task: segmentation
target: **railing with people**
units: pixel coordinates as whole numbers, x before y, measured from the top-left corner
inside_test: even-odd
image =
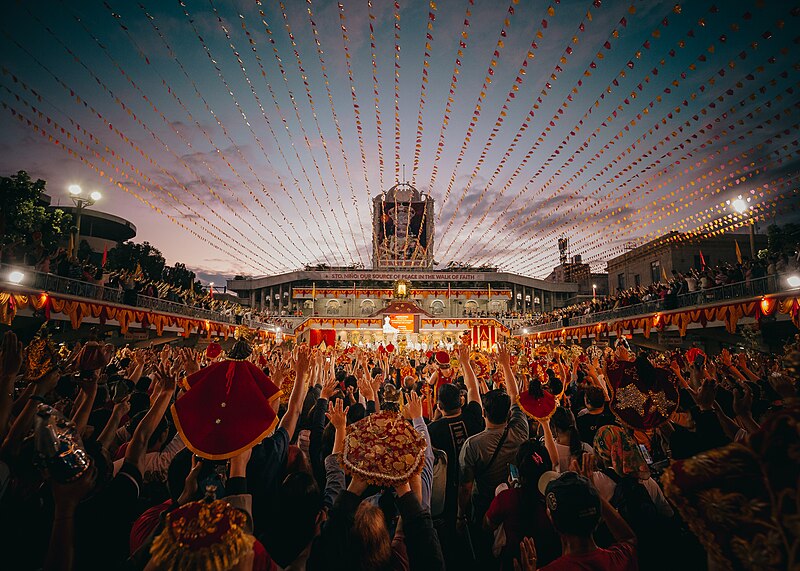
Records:
[[[236,323],[235,316],[229,315],[223,312],[216,311],[194,306],[187,305],[160,298],[155,298],[139,294],[136,297],[136,307],[156,311],[191,316],[195,318],[211,320],[226,323]]]
[[[670,298],[652,300],[598,312],[594,312],[544,323],[523,326],[518,332],[535,333],[608,321],[695,306],[708,305],[728,300],[749,298],[786,291],[790,287],[787,283],[788,274],[772,274],[763,277],[689,292]]]
[[[19,286],[44,292],[69,295],[75,297],[129,306],[159,312],[168,313],[223,323],[237,324],[246,321],[245,325],[256,329],[275,330],[275,325],[269,322],[265,323],[255,319],[244,319],[240,316],[163,299],[146,296],[133,291],[110,287],[54,274],[41,272],[25,267],[2,264],[0,268],[0,280],[15,284]],[[19,273],[18,279],[10,279],[11,273]]]

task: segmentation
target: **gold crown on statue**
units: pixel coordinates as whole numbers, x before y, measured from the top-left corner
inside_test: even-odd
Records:
[[[257,334],[256,330],[243,325],[240,325],[235,329],[234,334],[234,338],[237,340],[244,340],[249,344],[253,344],[256,338]]]

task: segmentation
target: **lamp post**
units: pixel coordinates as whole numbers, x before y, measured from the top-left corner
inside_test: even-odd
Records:
[[[593,299],[596,299],[597,284],[592,284],[593,295]]]
[[[732,208],[739,214],[743,216],[751,208],[748,204],[750,199],[744,199],[741,195],[736,199],[731,202]],[[755,260],[756,256],[755,249],[755,219],[751,214],[749,222],[750,231],[749,234],[751,260]]]
[[[96,191],[91,192],[88,198],[82,197],[82,190],[79,185],[73,184],[68,187],[69,194],[76,208],[76,232],[75,237],[69,257],[75,257],[77,253],[77,249],[80,241],[81,219],[83,209],[92,206],[103,197],[100,192]]]

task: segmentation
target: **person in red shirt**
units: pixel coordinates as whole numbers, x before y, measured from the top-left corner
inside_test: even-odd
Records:
[[[545,489],[545,500],[549,517],[560,536],[563,555],[541,569],[545,571],[638,571],[635,534],[615,509],[606,501],[602,499],[591,485],[588,479],[574,472],[567,472],[548,483]],[[536,550],[533,542],[526,538],[520,543],[521,557],[521,569],[532,571],[538,568]],[[614,537],[615,543],[605,549],[597,546],[592,535],[600,521],[601,517]]]

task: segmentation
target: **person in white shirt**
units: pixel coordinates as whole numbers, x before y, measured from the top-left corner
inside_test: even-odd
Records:
[[[169,424],[165,416],[159,424],[148,442],[148,449],[145,455],[142,473],[144,483],[153,482],[166,482],[168,469],[175,455],[186,447],[178,432],[167,444],[167,439],[169,435]],[[122,466],[124,460],[120,459],[114,462],[114,470],[115,476]]]
[[[562,407],[558,407],[553,414],[550,420],[550,424],[556,444],[556,449],[558,453],[558,464],[553,469],[561,473],[568,471],[570,466],[571,462],[575,460],[580,461],[584,453],[592,453],[593,449],[589,444],[582,442],[576,424],[574,416],[569,410]]]

